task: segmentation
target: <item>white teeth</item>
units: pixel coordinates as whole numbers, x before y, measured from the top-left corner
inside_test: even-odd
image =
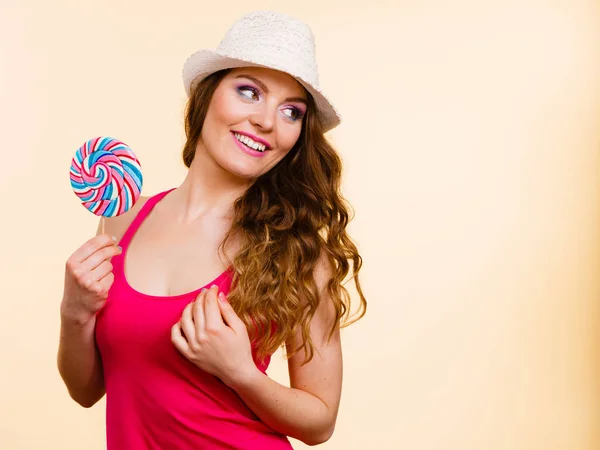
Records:
[[[234,133],[234,135],[238,140],[246,145],[251,148],[258,151],[263,152],[266,150],[266,146],[255,141],[246,136],[238,134],[239,133]]]

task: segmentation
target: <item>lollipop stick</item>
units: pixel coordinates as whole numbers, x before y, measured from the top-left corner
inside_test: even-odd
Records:
[[[101,217],[101,234],[104,234],[104,217]]]

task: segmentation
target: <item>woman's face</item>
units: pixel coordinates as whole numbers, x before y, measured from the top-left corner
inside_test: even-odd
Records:
[[[303,87],[291,76],[275,70],[251,67],[247,68],[234,69],[226,75],[216,89],[209,106],[200,137],[199,146],[203,146],[208,156],[224,169],[236,176],[246,179],[254,179],[267,172],[288,154],[299,138],[302,129],[303,117],[306,113],[307,105],[307,95]]]

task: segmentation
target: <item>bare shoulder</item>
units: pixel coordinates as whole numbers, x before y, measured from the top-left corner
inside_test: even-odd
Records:
[[[327,286],[334,274],[333,266],[328,256],[328,252],[324,249],[321,249],[320,254],[315,266],[313,276],[318,289],[321,292],[327,289]]]
[[[102,220],[104,220],[104,233],[116,237],[118,242],[119,241],[140,210],[149,198],[141,196],[131,209],[121,215],[114,217],[102,218],[98,225],[97,234],[101,233]]]

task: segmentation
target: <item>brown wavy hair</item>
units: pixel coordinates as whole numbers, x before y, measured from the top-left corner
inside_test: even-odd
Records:
[[[228,299],[234,309],[246,325],[258,359],[273,353],[291,339],[297,330],[301,330],[302,342],[295,348],[288,349],[287,358],[304,348],[307,363],[314,356],[314,347],[309,333],[311,321],[320,302],[314,275],[320,257],[326,257],[332,272],[326,289],[335,308],[335,321],[332,325],[329,337],[340,327],[350,325],[364,316],[367,304],[358,277],[363,262],[356,246],[345,231],[350,218],[350,207],[340,193],[342,162],[337,153],[326,139],[311,96],[307,93],[309,103],[299,139],[293,148],[277,165],[255,180],[249,189],[234,202],[232,225],[219,247],[221,251],[233,235],[242,237],[241,247],[230,263],[233,270],[233,280]],[[185,113],[185,130],[187,139],[183,151],[183,163],[189,168],[194,158],[196,147],[213,93],[223,78],[231,70],[222,70],[204,79],[193,88]],[[354,282],[361,301],[356,312],[350,313],[350,296],[343,284],[348,275]]]

